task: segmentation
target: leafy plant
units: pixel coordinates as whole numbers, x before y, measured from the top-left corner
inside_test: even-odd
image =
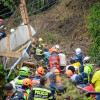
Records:
[[[89,32],[88,30],[89,34],[93,37],[93,44],[91,48],[90,49],[90,54],[92,58],[92,61],[96,63],[100,60],[100,3],[94,5],[93,6],[90,11],[89,20],[90,21]]]
[[[51,44],[57,43],[56,42],[58,38],[58,35],[57,34],[53,34],[49,32],[47,34],[47,42]]]
[[[66,88],[66,92],[65,92],[61,95],[59,95],[55,94],[56,98],[56,100],[88,100],[86,96],[84,95],[87,93],[84,93],[80,90],[76,88],[76,86],[72,84],[73,83],[69,81],[66,77],[62,77],[62,81],[65,83],[63,84]]]

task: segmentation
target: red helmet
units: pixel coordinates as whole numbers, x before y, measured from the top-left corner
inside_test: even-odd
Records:
[[[0,22],[3,22],[2,18],[1,20],[0,18]]]
[[[38,76],[42,77],[44,73],[44,68],[43,67],[39,67],[37,70]]]
[[[32,88],[32,83],[31,79],[27,78],[23,80],[22,85],[23,85],[30,87],[31,86]]]

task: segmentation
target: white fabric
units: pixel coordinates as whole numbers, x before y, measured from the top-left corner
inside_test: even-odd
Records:
[[[66,66],[67,63],[65,54],[61,53],[59,53],[60,62],[60,66]]]
[[[23,23],[18,27],[17,28],[12,34],[11,33],[9,38],[10,42],[10,51],[11,51],[16,48],[25,43],[30,39],[29,34],[28,28],[27,25],[23,25]],[[0,40],[0,50],[3,51],[7,51],[7,39],[6,41],[7,37],[6,37]],[[36,33],[32,27],[31,25],[32,36]]]
[[[77,75],[78,74],[73,74],[71,77],[72,80],[76,80],[75,79]]]

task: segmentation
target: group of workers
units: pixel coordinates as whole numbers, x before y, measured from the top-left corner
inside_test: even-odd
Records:
[[[44,62],[47,67],[47,72],[45,72],[45,68],[43,67],[38,67],[36,71],[36,74],[33,79],[29,79],[29,73],[30,71],[28,67],[27,66],[23,66],[19,71],[19,75],[16,80],[14,84],[12,84],[12,82],[5,84],[4,89],[5,92],[7,96],[6,100],[56,100],[56,98],[55,94],[60,95],[64,94],[66,91],[66,83],[62,79],[62,77],[75,85],[76,87],[81,89],[85,91],[93,91],[100,92],[100,61],[98,65],[98,69],[94,74],[93,66],[94,65],[90,64],[90,57],[86,56],[83,60],[83,56],[80,48],[78,48],[75,50],[76,56],[72,57],[69,62],[67,62],[65,54],[61,51],[59,45],[56,45],[50,48],[50,49],[42,43],[43,41],[42,37],[41,39],[40,37],[37,42],[34,44],[32,44],[32,53],[30,54],[34,55],[34,58],[39,61],[42,62]],[[100,100],[100,95],[88,95],[87,100],[95,99],[96,100]]]

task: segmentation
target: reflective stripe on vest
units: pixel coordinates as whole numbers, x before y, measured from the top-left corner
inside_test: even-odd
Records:
[[[52,93],[50,92],[52,91],[44,88],[42,88],[36,87],[38,88],[33,88],[34,92],[35,90],[34,96],[34,100],[47,100],[51,98],[51,100],[53,96],[51,94],[50,96],[48,95]]]
[[[43,55],[41,54],[42,50],[38,49],[36,49],[36,55]]]

